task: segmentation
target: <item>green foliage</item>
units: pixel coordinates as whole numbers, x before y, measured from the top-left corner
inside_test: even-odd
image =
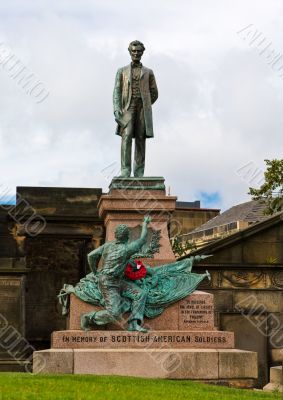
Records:
[[[194,242],[186,241],[182,241],[180,237],[179,236],[175,236],[172,240],[171,238],[171,244],[173,252],[176,257],[180,257],[187,254],[190,251],[196,250],[197,248]]]
[[[142,251],[131,256],[131,260],[133,260],[141,258],[153,258],[154,254],[159,253],[160,248],[161,230],[153,230],[151,239],[149,245],[142,249]]]
[[[283,159],[279,160],[276,159],[272,160],[267,160],[266,158],[265,162],[267,167],[265,173],[264,172],[265,181],[259,189],[249,187],[249,193],[254,200],[263,200],[266,204],[265,214],[270,215],[283,210]]]
[[[33,375],[26,373],[0,373],[0,400],[7,400],[97,400],[177,400],[256,400],[282,400],[282,393],[275,393],[255,392],[250,390],[236,389],[202,384],[187,380],[180,381],[176,380],[150,379],[135,378],[112,376],[76,375]]]

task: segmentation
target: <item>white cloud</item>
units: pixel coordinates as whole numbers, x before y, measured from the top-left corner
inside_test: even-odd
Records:
[[[211,2],[205,0],[199,1],[167,0],[145,1],[141,4],[128,1],[45,1],[40,2],[25,1],[12,1],[0,4],[0,40],[10,47],[20,60],[43,81],[50,94],[43,104],[35,104],[0,66],[0,159],[2,175],[1,183],[11,187],[18,185],[85,186],[107,188],[107,179],[101,170],[119,159],[120,141],[115,135],[115,125],[112,112],[112,92],[116,69],[130,61],[127,51],[128,42],[136,38],[145,42],[146,50],[143,62],[154,70],[159,88],[160,97],[154,107],[155,138],[148,141],[146,175],[164,175],[172,193],[182,200],[194,201],[200,192],[219,193],[221,200],[218,205],[224,208],[247,199],[248,183],[237,174],[237,169],[251,161],[262,167],[264,158],[282,158],[282,133],[283,82],[266,63],[236,32],[251,22],[270,39],[276,51],[283,52],[282,21],[283,8],[280,1],[248,1],[229,2],[222,0]]]

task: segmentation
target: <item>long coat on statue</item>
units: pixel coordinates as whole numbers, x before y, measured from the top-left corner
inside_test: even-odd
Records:
[[[130,119],[131,115],[128,111],[131,102],[132,90],[131,64],[121,68],[117,71],[113,96],[113,103],[114,111],[122,111],[121,118],[115,120],[118,124],[116,134],[121,135],[123,128],[125,128]],[[140,78],[140,89],[143,106],[146,132],[145,135],[148,139],[154,136],[153,132],[152,109],[151,105],[158,99],[158,91],[154,75],[152,70],[142,66]]]

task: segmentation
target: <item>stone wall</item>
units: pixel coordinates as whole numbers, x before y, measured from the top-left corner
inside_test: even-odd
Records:
[[[29,269],[26,280],[26,338],[30,341],[49,341],[51,332],[55,330],[65,329],[65,319],[61,315],[61,311],[59,307],[57,295],[65,283],[76,283],[85,274],[85,266],[83,257],[86,244],[85,240],[75,239],[41,238],[27,239],[26,243],[27,257],[27,266]]]
[[[101,243],[104,239],[104,228],[97,212],[97,204],[102,193],[101,189],[43,188],[31,188],[26,187],[17,189],[17,206],[11,206],[5,210],[0,209],[0,296],[2,300],[0,310],[1,315],[33,346],[37,349],[45,348],[49,345],[51,332],[58,329],[65,329],[66,319],[62,317],[57,298],[58,294],[64,283],[75,283],[88,272],[86,262],[86,254]],[[17,363],[8,353],[0,350],[0,370],[19,370]]]
[[[181,235],[186,234],[218,215],[220,211],[219,209],[192,208],[176,207],[176,210],[172,213],[171,221],[172,219],[170,236]]]
[[[197,265],[194,269],[198,272],[208,269],[212,275],[211,283],[201,284],[200,289],[214,294],[215,299],[216,319],[219,329],[235,331],[236,347],[245,350],[257,351],[259,356],[260,385],[267,384],[269,367],[277,364],[282,358],[283,338],[283,224],[280,217],[275,217],[255,225],[243,231],[198,250],[195,254],[214,254],[212,258],[206,259],[205,263]]]

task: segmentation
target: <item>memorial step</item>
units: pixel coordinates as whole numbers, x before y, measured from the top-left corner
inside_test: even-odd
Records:
[[[35,352],[33,361],[34,373],[49,374],[78,374],[111,375],[129,376],[151,378],[176,379],[185,379],[196,380],[221,385],[248,388],[254,387],[257,379],[257,353],[253,352],[234,349],[145,349],[50,349]]]

